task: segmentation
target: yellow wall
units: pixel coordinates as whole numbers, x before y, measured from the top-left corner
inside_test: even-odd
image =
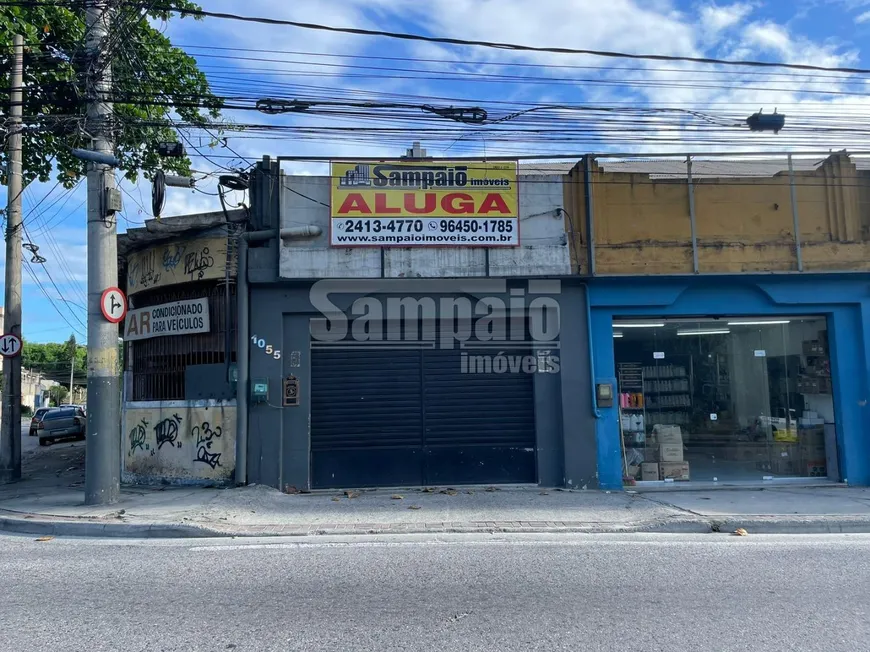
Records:
[[[129,254],[127,261],[127,292],[128,296],[144,290],[168,286],[200,280],[225,278],[227,259],[227,237],[210,237],[178,242],[165,243]]]
[[[165,478],[182,482],[186,480],[204,480],[227,481],[233,477],[235,465],[236,406],[218,402],[205,405],[201,402],[182,401],[125,404],[123,416],[124,425],[122,446],[125,473],[134,475],[134,479]]]
[[[688,182],[684,179],[651,180],[647,174],[606,173],[592,163],[592,187],[596,274],[676,274],[693,272]],[[797,271],[789,177],[787,171],[773,177],[694,179],[694,195],[699,272],[706,273]],[[847,155],[833,154],[816,171],[795,173],[804,271],[870,270],[870,173],[858,171]],[[566,206],[573,207],[566,216],[566,228],[572,247],[572,260],[580,264],[581,273],[588,273],[585,225],[585,191],[582,162],[570,173],[566,189]]]

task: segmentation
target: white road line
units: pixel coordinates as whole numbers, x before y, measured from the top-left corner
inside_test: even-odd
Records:
[[[468,541],[458,540],[384,541],[306,541],[242,544],[198,546],[189,547],[188,551],[197,552],[256,550],[284,550],[293,549],[366,547],[375,548],[404,547],[475,546],[482,547],[501,546],[524,547],[619,547],[623,546],[648,547],[673,547],[723,545],[758,547],[787,547],[791,548],[814,547],[870,547],[870,539],[853,538],[848,535],[827,535],[849,537],[837,540],[784,541],[780,539],[773,541],[760,539],[766,535],[757,535],[750,539],[725,535],[711,535],[710,539],[702,541],[682,540],[660,541],[642,540],[635,541],[625,540],[616,541],[586,540],[563,541],[553,540],[536,540],[530,541],[497,539]]]

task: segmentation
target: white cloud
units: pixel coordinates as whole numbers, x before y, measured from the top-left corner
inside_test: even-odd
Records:
[[[870,22],[870,10],[869,10],[862,13],[855,17],[855,23],[862,24],[866,22]]]
[[[711,5],[703,6],[700,10],[700,20],[702,28],[707,32],[711,34],[716,34],[734,27],[743,21],[753,10],[753,6],[748,3],[737,3],[725,6]]]

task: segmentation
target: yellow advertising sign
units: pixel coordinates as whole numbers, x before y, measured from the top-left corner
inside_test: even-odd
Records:
[[[517,162],[449,161],[408,161],[398,160],[372,163],[337,162],[331,163],[331,245],[343,246],[519,246]]]

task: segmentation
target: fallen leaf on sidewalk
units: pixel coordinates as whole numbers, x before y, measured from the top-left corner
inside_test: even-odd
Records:
[[[734,535],[739,536],[747,536],[748,534],[747,530],[743,528],[738,528],[738,529],[734,531]]]
[[[344,492],[345,496],[350,499],[357,498],[359,495],[359,493],[354,491],[349,491],[349,490]]]
[[[434,487],[426,487],[421,490],[425,493],[432,493],[437,489]]]
[[[494,492],[498,490],[497,488],[493,486],[488,486],[490,487],[486,487],[485,490],[487,492]]]
[[[544,490],[543,490],[539,492],[539,495],[549,495],[549,492]]]
[[[474,495],[475,492],[471,490],[466,490],[465,493],[469,495]]]
[[[418,505],[411,505],[407,507],[409,508],[407,509],[414,510],[418,510],[422,508]]]
[[[338,502],[342,499],[338,496],[334,496],[330,499],[334,502]]]
[[[49,541],[54,539],[54,537],[52,536],[42,536],[37,538],[36,537],[35,541],[40,542],[44,542]]]
[[[405,497],[404,496],[396,494],[395,494],[391,496],[392,501],[393,500],[401,500]]]

